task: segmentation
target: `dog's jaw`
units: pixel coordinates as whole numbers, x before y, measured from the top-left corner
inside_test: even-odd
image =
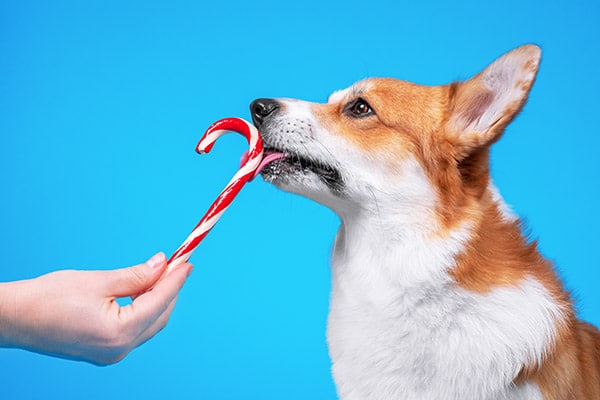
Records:
[[[261,172],[264,179],[283,190],[298,194],[312,199],[331,208],[335,208],[340,199],[344,197],[345,189],[344,179],[337,160],[332,156],[326,144],[322,143],[322,128],[315,119],[310,109],[310,103],[294,100],[278,100],[282,110],[276,115],[268,119],[260,128],[267,151],[283,152],[286,156],[266,166]]]

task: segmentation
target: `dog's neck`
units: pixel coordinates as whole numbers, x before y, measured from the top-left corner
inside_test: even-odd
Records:
[[[471,226],[467,222],[457,224],[455,228],[446,231],[440,236],[441,227],[435,216],[435,196],[423,196],[419,201],[407,202],[398,201],[398,196],[381,196],[376,193],[377,201],[367,202],[351,207],[345,207],[338,214],[342,222],[336,238],[332,260],[334,282],[340,279],[350,279],[364,282],[365,290],[375,290],[375,297],[380,297],[386,292],[386,288],[397,292],[403,288],[446,285],[450,279],[448,273],[453,266],[455,258],[463,249],[469,237]]]

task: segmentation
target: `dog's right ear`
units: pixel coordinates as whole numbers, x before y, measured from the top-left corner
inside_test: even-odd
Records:
[[[534,45],[524,45],[507,53],[495,61],[476,76],[465,82],[450,84],[450,115],[448,121],[447,130],[458,147],[462,157],[467,156],[475,149],[492,144],[500,137],[506,127],[519,112],[525,103],[536,76],[541,56],[541,49]]]

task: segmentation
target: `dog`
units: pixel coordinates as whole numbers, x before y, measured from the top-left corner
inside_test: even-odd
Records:
[[[290,99],[257,99],[249,106],[254,124],[262,132],[266,157],[260,172],[265,180],[284,190],[310,198],[332,209],[342,220],[332,251],[332,286],[326,334],[338,396],[344,400],[376,399],[455,400],[519,399],[524,400],[600,400],[600,331],[577,318],[569,293],[564,289],[551,263],[540,255],[535,243],[524,234],[520,221],[503,201],[490,176],[489,161],[490,148],[524,106],[537,74],[542,52],[536,45],[524,45],[503,55],[470,80],[432,87],[386,78],[369,78],[331,95],[325,105]]]

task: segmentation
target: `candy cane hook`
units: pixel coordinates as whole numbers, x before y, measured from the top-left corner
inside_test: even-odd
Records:
[[[236,132],[245,136],[249,144],[249,150],[242,160],[242,164],[240,168],[216,199],[185,241],[175,252],[171,257],[168,263],[170,268],[187,261],[195,249],[216,223],[247,181],[251,180],[260,166],[263,155],[263,146],[262,139],[257,129],[251,124],[241,118],[225,118],[214,123],[208,128],[196,147],[196,151],[201,154],[209,153],[216,140],[224,134],[230,131]]]

